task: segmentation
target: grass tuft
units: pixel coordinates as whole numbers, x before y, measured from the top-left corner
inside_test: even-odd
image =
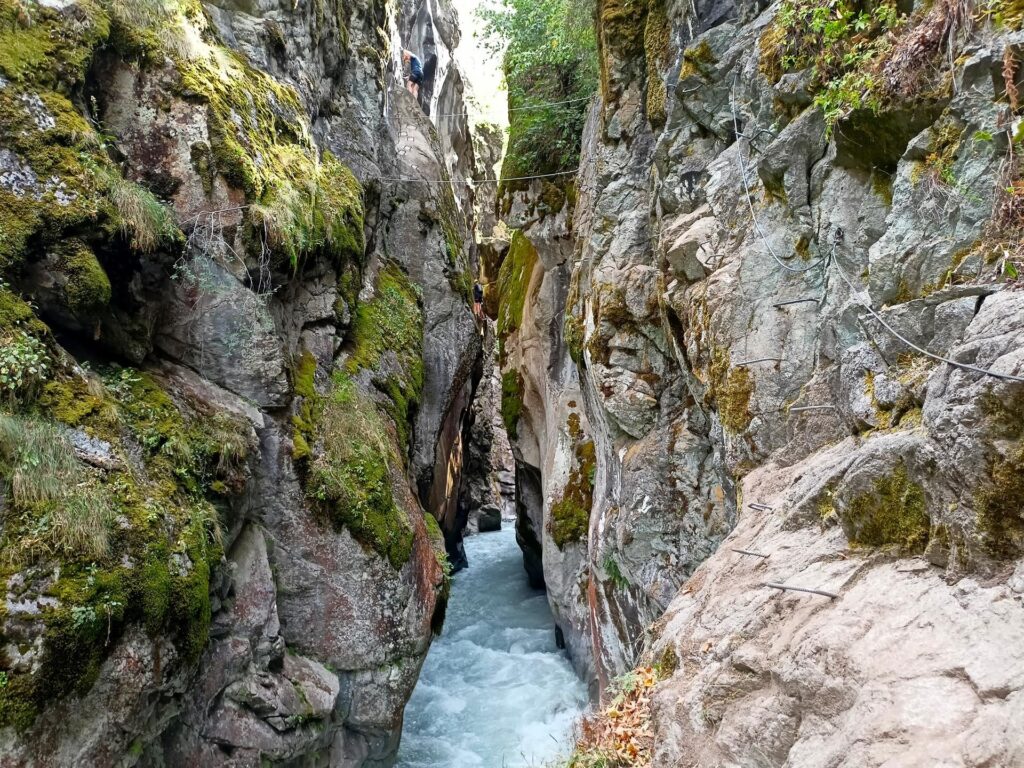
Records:
[[[130,243],[133,249],[142,253],[152,253],[165,243],[170,244],[181,238],[181,233],[170,211],[151,192],[140,185],[127,180],[109,169],[105,173],[108,186],[108,196],[117,213],[116,221],[123,235]]]
[[[10,514],[17,514],[19,510],[32,510],[39,516],[30,536],[20,542],[21,552],[6,551],[5,557],[15,558],[23,552],[34,554],[60,554],[101,558],[107,553],[114,511],[99,487],[99,481],[78,461],[65,431],[53,424],[34,418],[0,414],[0,463],[13,502]]]

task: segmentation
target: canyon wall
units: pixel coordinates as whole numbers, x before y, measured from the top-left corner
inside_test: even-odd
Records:
[[[443,620],[448,581],[443,538],[457,543],[456,509],[469,407],[479,373],[480,339],[470,311],[473,212],[471,136],[461,112],[461,77],[449,56],[458,39],[456,18],[444,0],[390,4],[373,0],[178,0],[163,2],[0,0],[0,476],[5,602],[0,613],[0,764],[7,766],[220,765],[393,765],[405,705],[430,642]],[[398,46],[425,50],[433,62],[418,105],[401,83]]]
[[[1017,157],[1020,17],[946,3],[837,9],[835,25],[814,31],[813,3],[601,1],[598,8],[601,78],[572,192],[560,201],[540,184],[510,197],[511,247],[502,264],[503,379],[531,577],[543,580],[570,654],[602,687],[641,662],[657,668],[648,757],[656,765],[1015,765],[1022,759],[1024,710],[1021,415],[1024,309],[1017,281],[1022,225],[1016,199],[1022,173]],[[767,583],[821,590],[835,597],[779,590]]]

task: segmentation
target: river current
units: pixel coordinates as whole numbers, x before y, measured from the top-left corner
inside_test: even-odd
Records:
[[[574,673],[564,652],[556,648],[553,621],[544,593],[529,588],[512,524],[506,523],[503,531],[470,536],[465,543],[470,568],[455,574],[443,634],[433,642],[407,709],[397,768],[538,768],[570,751],[573,724],[587,703],[586,686]]]

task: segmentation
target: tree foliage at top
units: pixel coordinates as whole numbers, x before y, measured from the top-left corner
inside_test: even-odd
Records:
[[[552,173],[574,169],[577,162],[588,103],[586,99],[596,92],[598,80],[597,49],[593,12],[593,0],[500,0],[500,5],[479,10],[493,51],[506,45],[503,66],[509,93],[509,145],[502,171],[503,178]],[[540,104],[551,105],[536,109],[531,108]]]

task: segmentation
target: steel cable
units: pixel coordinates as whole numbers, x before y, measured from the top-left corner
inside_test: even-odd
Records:
[[[810,271],[823,265],[828,261],[830,254],[825,254],[812,264],[801,267],[792,267],[786,263],[776,254],[758,220],[753,203],[752,196],[747,179],[747,169],[742,152],[737,146],[737,159],[746,199],[751,215],[753,224],[770,255],[784,269],[793,273],[802,273]],[[740,135],[735,97],[735,83],[731,94],[730,103],[734,126],[734,132],[739,138]],[[750,143],[749,137],[746,142]]]
[[[880,325],[899,341],[915,351],[933,359],[961,369],[1009,381],[1024,382],[1024,377],[995,371],[966,363],[962,363],[928,351],[909,340],[894,328],[866,301],[860,297],[861,290],[857,288],[836,260],[832,259],[831,263],[849,288],[855,302],[868,312]],[[841,235],[836,237],[830,252],[817,260],[814,264],[800,268],[791,267],[780,259],[771,246],[757,219],[747,179],[742,153],[738,151],[737,156],[746,197],[754,225],[768,251],[780,266],[790,272],[805,272],[820,265],[828,263],[835,252]],[[735,79],[730,101],[735,131],[739,136],[738,116],[736,107]]]
[[[936,360],[961,369],[993,377],[1011,381],[1024,382],[1024,377],[995,371],[966,363],[962,363],[928,351],[908,339],[891,326],[870,304],[858,295],[863,289],[859,290],[838,263],[834,263],[835,267],[842,279],[850,289],[855,302],[863,308],[893,336],[908,347],[919,353]]]

